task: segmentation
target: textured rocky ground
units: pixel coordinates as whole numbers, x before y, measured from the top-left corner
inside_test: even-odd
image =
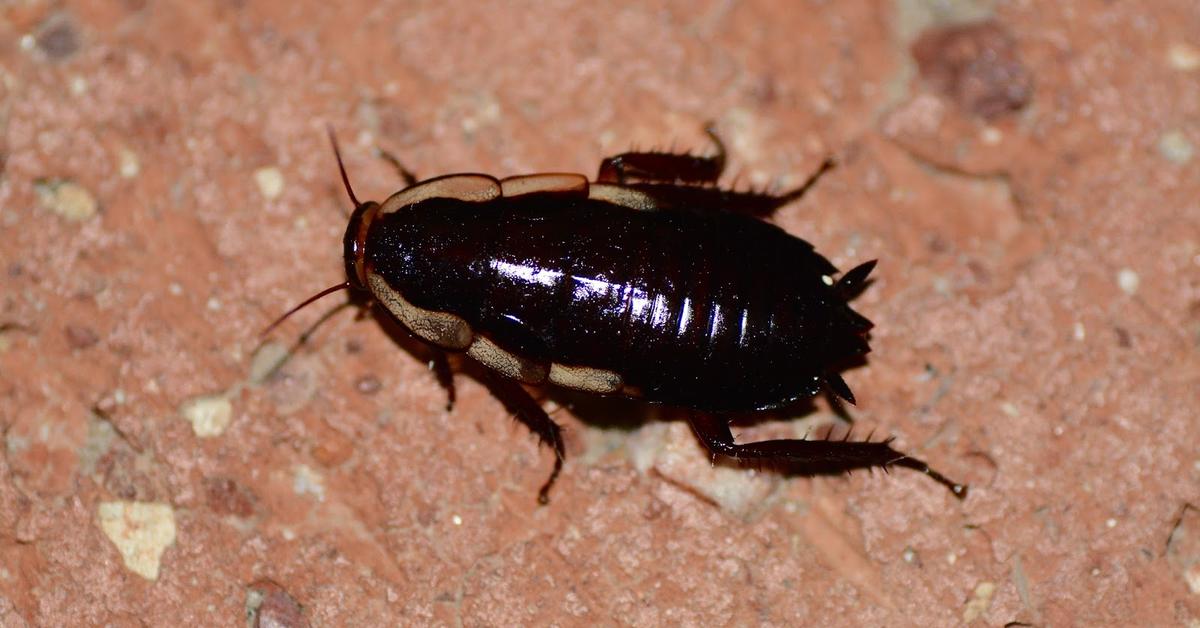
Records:
[[[182,2],[21,0],[0,5],[0,488],[0,625],[240,624],[247,615],[283,625],[641,625],[1005,625],[1197,625],[1200,619],[1200,511],[1200,403],[1200,7],[1194,2],[678,1],[624,2]],[[860,401],[852,416],[974,486],[962,504],[911,471],[807,480],[710,466],[690,432],[669,413],[645,416],[626,404],[595,404],[554,415],[568,427],[569,461],[549,507],[533,499],[552,461],[470,374],[457,376],[460,401],[450,413],[420,350],[341,310],[280,365],[290,343],[321,311],[309,311],[260,347],[257,332],[291,303],[342,278],[340,240],[346,206],[322,127],[337,126],[360,196],[382,198],[399,184],[374,147],[390,150],[419,172],[593,170],[601,157],[635,145],[706,146],[700,123],[717,120],[743,184],[790,186],[833,153],[842,166],[774,220],[814,243],[842,267],[879,257],[877,280],[856,305],[877,324],[870,363],[846,374]],[[838,420],[820,400],[811,415],[742,428],[742,438],[795,435]]]

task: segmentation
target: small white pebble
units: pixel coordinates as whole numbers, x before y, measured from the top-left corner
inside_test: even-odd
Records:
[[[821,278],[823,282],[828,286],[834,286],[834,281],[832,277],[828,275],[822,275]]]
[[[281,531],[281,536],[287,541],[291,541],[295,539],[296,535],[295,531],[290,528],[284,527]]]
[[[179,296],[183,294],[183,287],[179,283],[173,282],[168,285],[168,290],[171,294],[175,296]]]
[[[915,552],[910,546],[903,551],[902,558],[907,563],[913,563],[917,554]]]
[[[1192,594],[1196,594],[1200,593],[1200,565],[1194,564],[1184,572],[1184,578]]]
[[[19,41],[19,47],[24,51],[28,51],[33,50],[36,46],[36,38],[31,34],[24,34]]]
[[[118,171],[121,176],[128,179],[135,177],[140,173],[140,162],[136,153],[126,148],[120,148],[117,155],[118,161]]]
[[[1003,139],[1003,133],[995,127],[987,126],[980,132],[980,139],[983,144],[991,146],[999,144]]]
[[[1165,132],[1160,138],[1158,144],[1158,148],[1161,154],[1170,161],[1177,164],[1186,164],[1191,160],[1195,152],[1195,148],[1187,138],[1180,132],[1176,130]]]
[[[161,557],[166,548],[173,544],[176,538],[176,527],[173,511],[169,504],[126,501],[100,502],[98,509],[98,517],[101,529],[118,550],[127,569],[148,580],[156,580],[159,575]]]
[[[1113,528],[1117,525],[1117,521],[1113,518],[1110,518],[1106,520],[1105,525],[1109,528]]]
[[[83,76],[75,76],[70,79],[69,85],[71,93],[75,96],[81,96],[87,93],[88,89],[88,82]]]
[[[1167,54],[1168,65],[1174,69],[1181,71],[1192,71],[1200,69],[1200,49],[1186,43],[1180,42],[1175,42],[1168,47]]]
[[[1017,417],[1019,414],[1019,410],[1016,405],[1010,402],[1005,402],[1000,405],[1002,410],[1008,417]]]
[[[463,519],[458,515],[453,515],[451,519],[452,523],[456,526],[461,526],[463,522]]]
[[[949,565],[954,565],[957,560],[957,555],[954,553],[949,553],[946,558]]]
[[[1081,342],[1085,340],[1086,336],[1086,331],[1084,326],[1082,322],[1077,322],[1074,324],[1073,335],[1075,340]]]
[[[983,615],[989,608],[997,586],[991,582],[982,582],[975,588],[973,598],[969,601],[964,609],[963,618],[964,623],[971,623]]]
[[[1140,278],[1136,272],[1129,268],[1125,268],[1118,271],[1117,278],[1118,284],[1122,291],[1129,295],[1135,294],[1139,288]]]
[[[121,389],[116,389],[113,394],[113,397],[116,404],[121,405],[126,402],[126,393]]]
[[[211,311],[219,311],[222,306],[220,300],[215,297],[210,297],[206,303],[206,307]]]
[[[253,175],[260,192],[265,199],[269,200],[273,200],[277,198],[282,194],[284,187],[284,178],[281,172],[278,168],[272,166],[260,168],[254,171]]]
[[[232,421],[232,405],[229,399],[222,395],[206,395],[191,399],[184,403],[180,409],[181,414],[191,423],[195,435],[201,438],[209,438],[218,436],[224,432]]]
[[[305,465],[301,464],[294,467],[294,473],[293,490],[297,495],[310,494],[314,495],[318,501],[324,501],[325,494],[324,479],[322,475],[318,472]]]
[[[45,208],[55,212],[67,220],[80,221],[93,217],[97,213],[98,207],[97,201],[87,189],[80,185],[71,181],[51,181],[36,183],[35,188],[39,197],[40,204]]]
[[[1099,568],[1093,568],[1090,572],[1092,576],[1099,576],[1101,572]]]

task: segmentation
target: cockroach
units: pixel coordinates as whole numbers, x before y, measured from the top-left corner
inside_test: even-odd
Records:
[[[345,190],[354,206],[344,238],[345,282],[325,289],[281,316],[264,334],[298,310],[329,293],[347,289],[368,295],[409,331],[439,351],[467,353],[493,376],[493,391],[555,454],[554,468],[537,495],[544,505],[564,462],[562,431],[523,386],[548,384],[599,395],[619,395],[686,410],[692,430],[713,456],[812,474],[898,466],[921,471],[962,499],[968,491],[918,459],[892,449],[890,441],[774,440],[736,444],[729,425],[730,415],[776,410],[825,390],[848,402],[856,399],[838,372],[869,351],[867,336],[873,324],[847,303],[862,288],[876,262],[864,262],[834,280],[839,270],[810,244],[763,219],[781,206],[800,199],[834,163],[828,159],[799,188],[779,194],[718,187],[727,157],[724,146],[711,125],[705,129],[717,148],[713,156],[665,152],[628,152],[603,159],[595,180],[574,173],[541,173],[501,178],[475,173],[452,174],[419,181],[393,159],[407,185],[381,203],[356,199],[332,130],[328,130]]]

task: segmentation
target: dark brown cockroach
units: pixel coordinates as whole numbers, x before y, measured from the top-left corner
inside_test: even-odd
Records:
[[[419,182],[401,167],[407,186],[381,203],[357,201],[330,131],[344,187],[355,206],[344,239],[346,282],[322,291],[281,317],[269,329],[317,298],[341,289],[363,291],[415,335],[442,351],[464,352],[498,375],[492,386],[509,408],[557,454],[553,471],[538,494],[542,504],[562,467],[564,448],[560,428],[521,385],[549,384],[600,395],[620,395],[687,409],[693,431],[713,455],[807,473],[845,472],[855,468],[903,466],[924,472],[962,499],[968,487],[949,480],[921,461],[890,448],[891,441],[777,440],[737,444],[729,430],[729,414],[776,409],[827,389],[852,404],[855,398],[837,371],[869,351],[866,335],[873,324],[847,304],[876,264],[867,261],[834,280],[838,270],[809,244],[760,218],[801,197],[832,164],[830,160],[797,189],[780,195],[724,189],[716,186],[726,158],[719,138],[709,129],[718,151],[711,157],[655,152],[631,152],[604,159],[594,182],[581,174],[545,173],[504,178],[472,173],[446,175]]]

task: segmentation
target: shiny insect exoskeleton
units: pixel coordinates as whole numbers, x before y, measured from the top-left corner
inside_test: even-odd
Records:
[[[605,159],[594,182],[580,174],[544,173],[498,179],[484,174],[452,174],[419,182],[401,167],[409,186],[382,202],[357,202],[338,154],[343,183],[355,207],[344,238],[347,281],[303,303],[342,288],[364,291],[412,333],[441,350],[465,353],[498,375],[493,387],[519,418],[556,452],[555,468],[538,495],[544,504],[565,454],[560,428],[521,385],[551,384],[590,393],[625,396],[687,409],[691,426],[712,455],[809,472],[832,472],[897,465],[921,470],[963,498],[967,490],[883,441],[780,440],[735,444],[728,422],[729,414],[775,409],[827,389],[853,404],[854,396],[837,372],[869,350],[866,335],[873,324],[848,305],[876,263],[863,263],[835,280],[838,270],[808,243],[761,219],[783,204],[799,199],[832,164],[829,160],[798,189],[778,195],[718,188],[726,154],[717,135],[708,129],[719,150],[711,157],[655,152],[631,152]]]

